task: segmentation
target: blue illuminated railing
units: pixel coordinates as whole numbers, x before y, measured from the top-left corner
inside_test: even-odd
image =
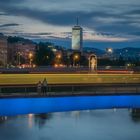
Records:
[[[100,95],[102,96],[82,96],[58,97],[54,97],[34,98],[1,98],[0,101],[0,116],[14,115],[25,114],[33,113],[36,114],[41,113],[56,112],[67,111],[82,110],[97,109],[101,109],[120,108],[140,108],[140,95],[122,95],[116,96],[112,95],[104,95],[106,96]]]

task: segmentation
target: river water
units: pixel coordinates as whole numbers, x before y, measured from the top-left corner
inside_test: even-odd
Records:
[[[42,114],[31,114],[25,115],[11,116],[7,117],[7,116],[0,117],[0,140],[139,140],[140,138],[140,117],[139,110],[125,109],[104,109],[100,110],[90,110],[82,111],[62,112]]]

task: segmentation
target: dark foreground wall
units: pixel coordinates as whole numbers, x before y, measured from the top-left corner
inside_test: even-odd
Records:
[[[140,94],[140,84],[51,84],[53,85],[48,85],[47,90],[47,95],[54,95],[52,96],[58,95],[56,96],[63,95],[84,95],[90,94],[88,95],[103,94],[126,94],[124,93],[130,94],[134,93],[136,94]],[[2,85],[4,86],[0,86],[0,96],[9,95],[21,95],[25,96],[32,95],[38,95],[37,90],[37,86],[35,85],[10,85],[12,86],[6,85]]]

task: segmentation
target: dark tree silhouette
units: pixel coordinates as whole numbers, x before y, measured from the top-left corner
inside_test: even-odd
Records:
[[[34,62],[39,66],[45,66],[52,65],[54,60],[54,56],[55,58],[53,51],[48,46],[52,44],[50,43],[44,43],[40,42],[37,47],[36,50],[35,58]]]

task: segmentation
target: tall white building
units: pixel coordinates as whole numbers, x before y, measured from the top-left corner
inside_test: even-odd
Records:
[[[82,27],[79,26],[77,21],[77,25],[72,28],[72,50],[81,51],[82,51],[83,39],[83,31]]]

